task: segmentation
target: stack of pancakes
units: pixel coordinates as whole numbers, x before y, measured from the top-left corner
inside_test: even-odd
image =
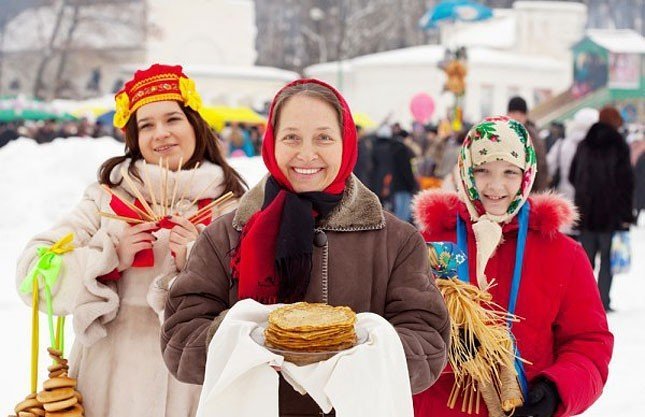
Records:
[[[337,351],[347,349],[355,345],[357,340],[354,327],[356,320],[356,314],[348,307],[333,307],[326,304],[300,302],[276,309],[269,314],[268,326],[264,333],[266,346],[277,349],[295,352],[311,353]]]

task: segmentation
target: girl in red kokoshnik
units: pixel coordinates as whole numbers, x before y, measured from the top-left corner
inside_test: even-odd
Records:
[[[70,376],[77,378],[86,415],[93,417],[189,417],[195,415],[201,387],[180,382],[166,370],[159,347],[160,318],[172,280],[184,267],[191,247],[205,225],[221,213],[216,207],[203,222],[191,223],[187,218],[205,205],[231,190],[238,198],[245,191],[241,178],[226,162],[216,144],[216,138],[198,112],[201,100],[192,80],[183,73],[181,67],[156,64],[145,70],[137,71],[116,96],[115,126],[125,131],[125,153],[104,162],[99,171],[98,181],[87,188],[81,202],[55,226],[31,239],[19,260],[16,277],[20,282],[36,261],[36,247],[51,244],[70,232],[74,233],[74,250],[64,255],[61,275],[53,292],[54,315],[73,314],[75,341],[70,354]],[[143,207],[122,177],[121,169],[126,169],[149,206],[153,206],[150,188],[158,195],[163,183],[176,184],[183,194],[181,204],[182,217],[173,216],[158,223],[150,221],[129,225],[125,222],[101,216],[98,211],[132,217],[125,206],[100,187],[105,184],[135,206]],[[165,171],[157,165],[161,158],[169,165],[168,180],[163,180]],[[31,305],[31,295],[23,294],[24,301]],[[177,172],[181,158],[182,170]]]
[[[495,303],[522,319],[511,327],[520,357],[530,363],[516,364],[524,397],[524,405],[515,409],[514,416],[563,417],[582,413],[599,397],[606,380],[613,347],[613,336],[608,330],[606,318],[590,264],[581,246],[557,230],[561,227],[570,224],[577,215],[571,203],[551,194],[529,196],[536,172],[534,151],[526,129],[520,124],[505,117],[491,117],[471,129],[460,151],[459,166],[461,181],[459,195],[440,191],[427,191],[420,194],[414,202],[415,214],[427,242],[456,242],[468,258],[458,276],[483,289],[494,280],[495,284],[489,290]],[[453,409],[447,405],[455,377],[448,366],[437,382],[426,391],[414,397],[415,417],[454,417],[467,415],[461,409],[461,397]],[[490,413],[482,403],[479,415],[485,417]]]

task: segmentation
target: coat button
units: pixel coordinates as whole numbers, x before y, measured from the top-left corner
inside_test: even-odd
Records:
[[[328,240],[326,234],[322,230],[318,230],[315,232],[314,239],[314,245],[318,247],[322,247],[326,245]]]

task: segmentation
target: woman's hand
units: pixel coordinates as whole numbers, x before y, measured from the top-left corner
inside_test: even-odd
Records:
[[[134,260],[135,254],[144,249],[149,249],[153,247],[153,243],[156,239],[149,230],[156,227],[155,223],[151,222],[146,222],[130,227],[126,227],[123,232],[119,235],[118,242],[116,246],[116,250],[119,260],[119,264],[117,268],[120,272],[129,268],[132,264]]]
[[[178,216],[173,216],[169,219],[177,225],[170,230],[169,243],[170,250],[175,254],[175,263],[179,272],[183,269],[186,263],[187,253],[187,245],[197,239],[199,232],[195,225],[185,218]]]

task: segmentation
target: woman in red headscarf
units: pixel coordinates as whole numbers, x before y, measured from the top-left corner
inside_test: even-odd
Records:
[[[357,155],[356,129],[349,108],[341,95],[330,86],[317,80],[305,79],[290,83],[277,94],[272,104],[261,154],[270,174],[242,198],[238,210],[215,221],[196,242],[187,267],[174,283],[166,307],[166,319],[162,332],[162,346],[166,363],[173,374],[182,381],[197,384],[203,383],[208,344],[228,308],[241,299],[251,298],[263,303],[321,302],[348,306],[357,312],[372,312],[385,317],[398,332],[405,351],[413,393],[420,392],[435,381],[446,362],[446,350],[449,327],[446,309],[429,273],[425,242],[414,227],[383,211],[378,199],[352,173]],[[280,415],[319,416],[321,411],[310,397],[300,395],[284,382],[280,387]]]

